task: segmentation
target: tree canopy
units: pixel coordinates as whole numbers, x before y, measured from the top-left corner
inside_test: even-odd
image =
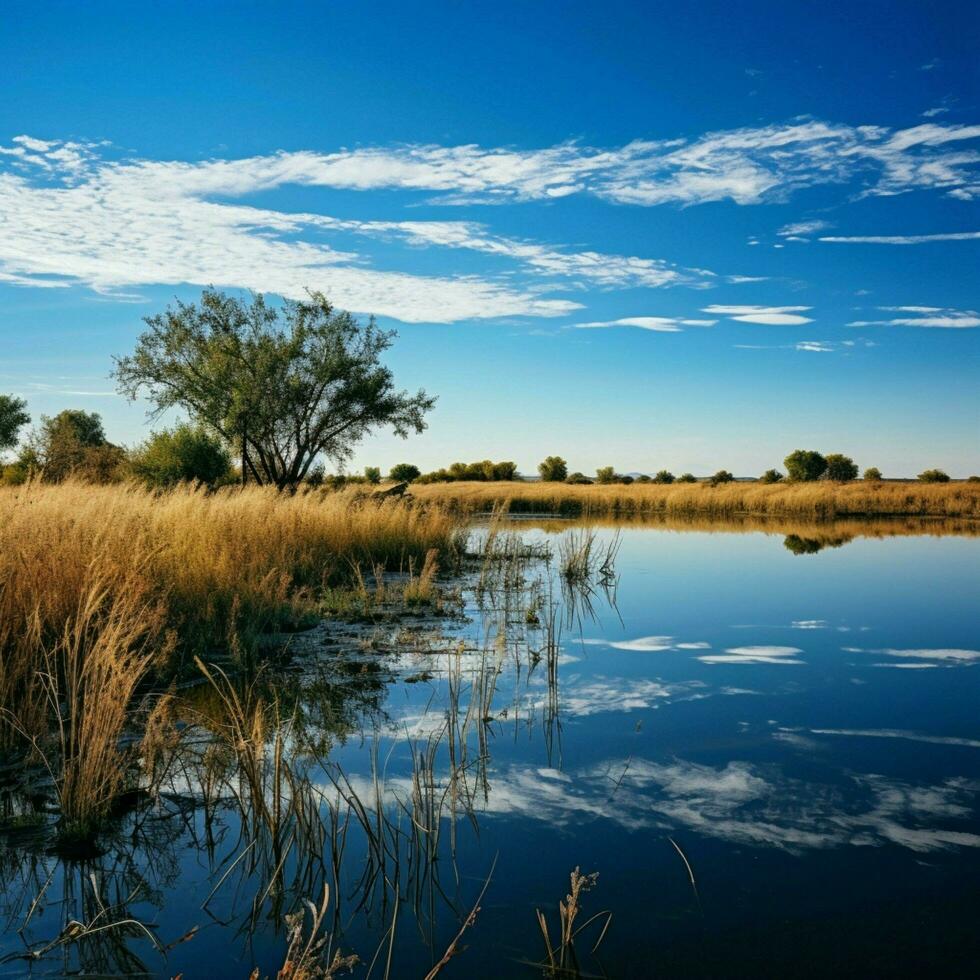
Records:
[[[8,395],[0,395],[0,451],[12,448],[17,444],[20,429],[30,422],[30,417],[26,412],[26,401],[17,397]]]
[[[229,455],[220,441],[201,427],[183,423],[170,430],[163,430],[152,434],[148,440],[134,452],[130,464],[134,474],[150,487],[167,487],[182,482],[198,482],[212,485],[228,475],[232,466]]]
[[[790,479],[797,481],[809,482],[819,479],[827,469],[827,462],[824,456],[819,452],[802,450],[798,449],[788,455],[783,461]]]
[[[393,342],[395,332],[380,330],[373,319],[362,325],[349,313],[335,310],[323,294],[312,292],[308,300],[273,307],[259,294],[246,301],[208,288],[197,303],[175,302],[164,313],[144,318],[148,329],[140,336],[133,354],[116,360],[115,375],[120,391],[133,400],[143,393],[155,403],[155,416],[177,406],[225,440],[241,456],[243,479],[284,489],[294,487],[305,477],[320,454],[341,462],[349,458],[356,443],[378,426],[390,426],[402,437],[425,430],[425,415],[436,401],[421,389],[413,395],[395,388],[392,372],[378,360]]]
[[[538,470],[542,481],[547,482],[561,482],[567,479],[568,473],[567,463],[562,457],[555,455],[551,455],[546,457],[538,466]]]
[[[826,459],[826,477],[831,481],[844,482],[856,479],[858,474],[858,468],[851,458],[842,454],[827,454]]]

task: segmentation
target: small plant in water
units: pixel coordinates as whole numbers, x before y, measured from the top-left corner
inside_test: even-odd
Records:
[[[545,914],[536,909],[538,921],[546,947],[546,975],[551,977],[580,976],[580,969],[574,947],[575,938],[590,925],[604,919],[604,924],[590,952],[595,953],[604,939],[612,918],[610,910],[596,913],[576,928],[575,923],[581,911],[581,895],[597,885],[598,873],[582,874],[578,866],[570,874],[570,890],[563,901],[558,901],[560,933],[557,946],[553,946]]]

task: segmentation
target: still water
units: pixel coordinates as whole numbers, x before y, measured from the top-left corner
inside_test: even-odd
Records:
[[[295,638],[285,753],[298,759],[321,836],[300,821],[264,837],[226,791],[202,789],[211,763],[183,767],[158,805],[125,820],[102,854],[67,863],[13,832],[0,838],[0,958],[56,938],[68,918],[137,921],[60,948],[36,962],[8,958],[1,976],[125,975],[248,977],[253,967],[273,977],[284,957],[283,915],[332,887],[326,925],[337,948],[360,955],[356,976],[390,977],[423,977],[443,954],[485,887],[477,915],[440,977],[540,976],[547,954],[537,910],[544,914],[553,949],[561,936],[558,907],[574,867],[599,876],[581,898],[574,962],[585,977],[726,977],[968,975],[976,970],[980,905],[980,539],[964,533],[942,535],[782,528],[696,530],[636,524],[594,527],[594,554],[615,553],[615,574],[576,590],[562,589],[558,568],[568,536],[588,533],[561,522],[522,522],[500,532],[512,556],[470,571],[463,594],[465,618],[318,630]]]

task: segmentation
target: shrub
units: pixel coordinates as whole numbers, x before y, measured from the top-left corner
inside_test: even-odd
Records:
[[[400,463],[391,467],[389,474],[389,479],[396,482],[411,482],[421,476],[421,471],[417,466],[407,463]]]
[[[930,469],[922,472],[917,477],[919,481],[927,483],[944,483],[949,482],[950,478],[948,474],[939,469]]]
[[[443,468],[417,478],[418,483],[428,483],[462,481],[479,481],[483,482],[500,481],[511,481],[517,479],[517,468],[516,463],[509,461],[495,463],[489,460],[485,460],[471,463],[454,462],[448,469]]]
[[[677,482],[682,483],[693,483],[697,482],[697,478],[692,474],[686,471],[677,478]]]
[[[26,412],[26,402],[22,399],[12,396],[0,395],[0,451],[12,448],[16,445],[20,429],[30,422],[30,417]]]
[[[863,474],[863,480],[870,482],[880,482],[882,479],[882,472],[876,467],[868,467]]]
[[[656,475],[653,480],[654,483],[661,484],[671,484],[675,482],[675,477],[669,470],[661,470]]]
[[[629,475],[617,475],[617,482],[618,482],[624,485],[630,485],[634,482],[634,478]]]
[[[972,483],[980,483],[980,475],[972,475],[967,478],[967,482]]]
[[[559,456],[547,456],[538,466],[538,471],[542,481],[549,482],[561,482],[567,479],[568,473],[566,460]]]
[[[576,484],[581,485],[590,484],[594,481],[580,472],[574,472],[567,477],[565,481],[568,484]]]
[[[711,486],[715,486],[734,481],[734,477],[732,473],[726,470],[719,470],[710,478],[709,482]]]
[[[826,464],[825,477],[830,480],[837,482],[846,482],[857,478],[858,468],[851,458],[841,454],[828,454],[825,460]]]
[[[367,466],[364,469],[364,477],[366,482],[372,485],[376,485],[380,483],[381,479],[381,471],[379,467]]]
[[[642,474],[637,477],[635,482],[642,484],[648,484],[653,482],[651,477],[646,474]]]
[[[617,482],[617,478],[614,467],[610,466],[597,468],[595,482],[599,484],[611,484]]]
[[[106,440],[101,418],[98,414],[69,409],[53,417],[42,416],[40,431],[31,436],[30,448],[43,471],[44,480],[57,483],[72,475],[89,482],[107,482],[119,478],[121,465],[126,457],[124,451]]]
[[[783,461],[790,479],[801,482],[815,481],[822,476],[827,467],[827,462],[824,456],[818,452],[798,449],[787,456]]]
[[[775,469],[768,469],[759,477],[759,482],[765,484],[773,484],[782,481],[783,477],[782,473]]]
[[[173,486],[181,482],[201,482],[212,486],[231,472],[230,456],[221,443],[201,427],[181,423],[173,429],[153,433],[147,441],[132,454],[130,467],[134,475],[149,487],[158,488]]]

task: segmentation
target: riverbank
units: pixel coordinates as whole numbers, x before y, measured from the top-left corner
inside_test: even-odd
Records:
[[[420,502],[443,505],[465,514],[481,513],[506,504],[510,513],[554,514],[572,516],[631,515],[719,515],[788,516],[820,520],[842,517],[936,517],[980,520],[980,483],[959,481],[942,484],[891,481],[878,483],[857,482],[841,484],[827,482],[762,484],[735,482],[712,487],[706,483],[684,484],[578,485],[558,483],[468,482],[411,485],[411,495]]]

